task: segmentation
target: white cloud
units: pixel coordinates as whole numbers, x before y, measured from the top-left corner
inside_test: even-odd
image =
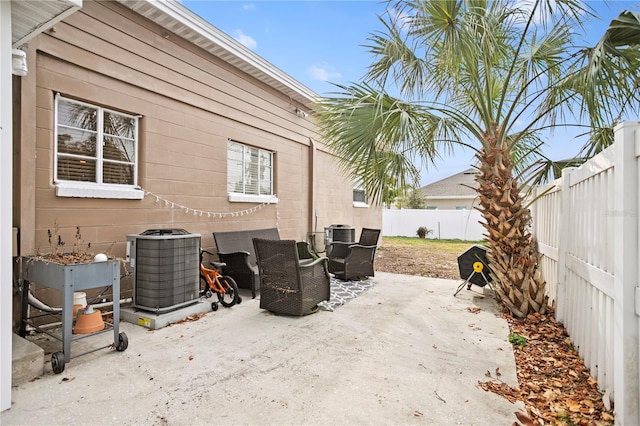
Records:
[[[328,70],[326,66],[320,66],[313,64],[315,65],[310,66],[307,70],[308,75],[315,80],[326,81],[339,79],[343,76],[338,72],[333,72]]]
[[[236,40],[246,47],[252,50],[256,50],[257,48],[257,44],[256,40],[249,36],[243,33],[242,30],[238,29],[234,31],[233,32],[233,36],[235,40]]]
[[[248,3],[250,4],[245,4],[241,6],[242,10],[255,10],[256,8],[255,4],[254,4]]]
[[[548,2],[543,2],[539,4],[534,15],[533,23],[539,24],[544,22],[550,17],[550,13],[559,14],[559,7],[556,2],[556,0],[548,0]],[[532,12],[535,1],[531,0],[514,0],[512,5],[520,9],[528,15]],[[581,7],[585,7],[584,2],[578,0],[577,4]]]
[[[406,11],[402,11],[394,7],[391,9],[387,9],[386,13],[390,15],[397,24],[397,25],[402,31],[407,32],[410,28],[410,23],[414,16],[409,15]]]

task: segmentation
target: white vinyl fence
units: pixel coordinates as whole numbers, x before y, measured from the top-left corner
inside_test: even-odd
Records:
[[[546,187],[537,188],[534,197],[539,197],[532,206],[533,228],[543,260],[541,265],[550,300],[556,300],[556,318],[564,324],[585,363],[605,394],[605,400],[615,401],[615,422],[620,425],[640,424],[639,314],[640,310],[640,247],[639,234],[640,122],[626,122],[615,127],[615,144],[580,167],[565,170],[562,177]]]
[[[476,210],[451,210],[403,209],[399,210],[385,209],[383,213],[383,223],[382,236],[400,236],[417,237],[416,231],[420,226],[424,226],[434,231],[425,237],[435,239],[458,239],[468,241],[477,241],[483,239],[484,227],[478,222],[482,220],[480,212]]]

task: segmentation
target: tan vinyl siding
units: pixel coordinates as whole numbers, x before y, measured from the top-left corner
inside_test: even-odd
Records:
[[[335,223],[345,223],[357,227],[381,227],[381,210],[377,208],[352,208],[352,180],[338,173],[335,159],[318,145],[316,150],[310,140],[317,140],[311,116],[304,118],[295,114],[296,109],[306,107],[221,60],[172,34],[120,4],[85,0],[81,10],[29,42],[30,75],[21,79],[20,98],[22,136],[15,185],[20,188],[20,197],[16,196],[17,225],[21,228],[21,255],[50,251],[47,232],[57,233],[66,243],[64,249],[73,249],[76,227],[80,227],[82,244],[91,243],[91,252],[107,251],[114,256],[124,256],[126,235],[154,228],[182,228],[202,235],[203,248],[214,248],[212,231],[252,229],[278,226],[281,237],[301,240],[312,230],[314,208],[320,209],[318,230]],[[99,199],[58,197],[53,183],[55,108],[55,93],[90,104],[139,116],[138,185],[173,204],[189,207],[189,212],[169,206],[152,196],[137,200]],[[228,139],[274,152],[274,191],[280,202],[238,217],[208,217],[207,212],[220,213],[241,212],[259,205],[252,203],[230,203],[227,194],[227,143]],[[205,213],[193,216],[192,208]]]
[[[203,235],[203,247],[213,246],[211,231],[225,229],[244,229],[275,226],[277,219],[283,237],[299,238],[307,230],[308,182],[308,157],[311,122],[295,115],[296,105],[263,84],[234,70],[217,59],[181,40],[165,39],[149,29],[161,30],[118,4],[86,2],[83,10],[38,38],[36,117],[37,129],[35,246],[45,251],[47,230],[57,225],[64,240],[69,244],[77,226],[96,249],[112,249],[115,255],[123,255],[125,235],[159,227],[180,227]],[[226,187],[226,148],[228,138],[276,152],[275,191],[281,200],[278,205],[269,205],[254,213],[237,218],[210,218],[170,208],[150,197],[140,200],[80,199],[55,197],[52,167],[53,163],[54,95],[56,91],[74,99],[141,116],[139,146],[139,183],[142,187],[176,204],[203,211],[220,213],[241,211],[256,206],[250,203],[228,203]]]
[[[476,198],[464,198],[454,199],[432,198],[427,198],[425,203],[429,206],[434,206],[439,209],[449,209],[454,210],[460,207],[463,207],[469,210],[480,205]]]
[[[322,184],[316,186],[316,205],[319,210],[318,231],[322,231],[325,227],[335,224],[346,224],[356,228],[356,240],[362,227],[382,228],[382,214],[379,206],[372,205],[368,208],[353,207],[353,181],[351,177],[345,175],[338,166],[334,157],[330,154],[320,145],[316,157],[317,162],[316,167]]]
[[[56,33],[50,33],[47,50],[66,61],[100,70],[119,80],[131,82],[142,88],[162,93],[167,97],[179,100],[224,116],[232,115],[239,121],[255,121],[257,117],[262,122],[254,123],[264,130],[281,134],[289,139],[297,136],[290,130],[295,108],[286,98],[274,99],[273,90],[243,75],[218,59],[210,56],[171,34],[166,40],[162,35],[166,31],[147,21],[143,21],[150,29],[137,23],[142,20],[132,12],[116,4],[87,2],[82,11],[56,26]],[[112,12],[111,8],[120,10],[122,15]],[[283,110],[291,114],[284,115]]]

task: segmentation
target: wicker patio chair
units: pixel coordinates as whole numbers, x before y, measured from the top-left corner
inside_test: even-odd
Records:
[[[256,258],[253,252],[253,247],[252,238],[257,238],[272,239],[276,240],[280,239],[278,229],[276,228],[268,228],[266,229],[260,229],[233,231],[213,232],[214,239],[217,249],[217,253],[221,262],[226,265],[222,268],[222,274],[231,276],[236,282],[239,288],[251,289],[252,293],[252,298],[256,298],[256,293],[259,288],[259,284],[258,269],[256,263]]]
[[[374,262],[378,239],[381,231],[377,229],[363,228],[358,243],[334,242],[331,244],[328,267],[330,272],[340,279],[345,280],[359,279],[374,276]]]
[[[314,260],[318,257],[314,256],[311,250],[309,243],[303,241],[301,242],[296,242],[298,257],[301,262],[305,263],[306,262]]]
[[[330,279],[327,269],[327,258],[323,257],[310,262],[309,261],[301,263],[298,257],[296,242],[292,240],[271,240],[256,238],[253,239],[260,280],[260,308],[268,310],[275,313],[301,316],[316,312],[318,303],[330,299]]]

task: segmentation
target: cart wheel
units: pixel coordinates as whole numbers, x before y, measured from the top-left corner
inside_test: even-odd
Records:
[[[218,309],[218,303],[216,302],[212,302],[211,305],[212,311],[217,311]]]
[[[51,363],[52,369],[55,374],[59,374],[63,372],[65,368],[65,358],[63,352],[58,351],[58,352],[53,353],[51,357]]]
[[[116,350],[121,352],[126,350],[128,346],[128,340],[127,336],[124,332],[120,332],[118,336],[118,343],[116,347]]]
[[[242,302],[242,298],[239,296],[238,295],[238,299],[236,303],[236,304],[240,304]]]

